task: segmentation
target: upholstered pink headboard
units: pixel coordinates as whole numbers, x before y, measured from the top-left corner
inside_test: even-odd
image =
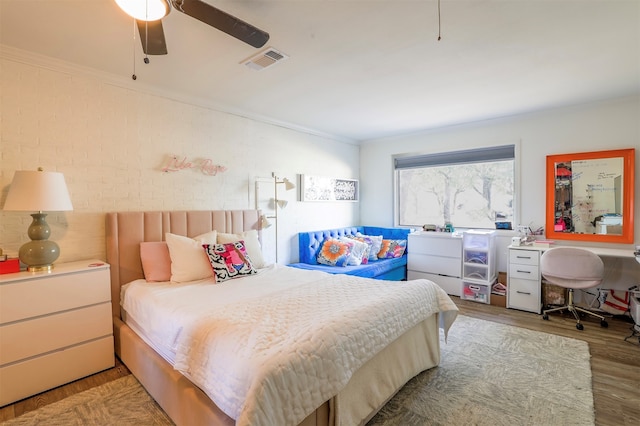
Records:
[[[237,233],[254,229],[260,231],[260,210],[215,210],[213,211],[187,211],[111,212],[106,214],[106,260],[110,264],[111,280],[112,310],[115,317],[120,317],[120,289],[122,285],[134,280],[144,277],[140,257],[139,243],[147,241],[164,241],[165,232],[192,237],[214,230],[227,233]]]

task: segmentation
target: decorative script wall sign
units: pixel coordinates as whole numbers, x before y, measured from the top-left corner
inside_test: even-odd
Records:
[[[187,161],[187,157],[180,158],[175,155],[170,155],[166,165],[161,170],[166,173],[171,172],[177,172],[186,169],[196,169],[207,175],[214,176],[227,170],[224,166],[214,164],[211,159],[196,159],[191,161]]]

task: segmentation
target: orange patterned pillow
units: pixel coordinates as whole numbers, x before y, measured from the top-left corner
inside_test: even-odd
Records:
[[[332,238],[326,238],[323,243],[317,255],[317,261],[319,264],[323,264],[331,266],[346,266],[351,252],[352,245],[351,243]]]
[[[404,253],[406,249],[407,244],[407,240],[393,240],[383,239],[381,248],[377,255],[379,259],[393,258],[397,258],[401,257]]]

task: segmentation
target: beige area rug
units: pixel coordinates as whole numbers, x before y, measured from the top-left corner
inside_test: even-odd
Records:
[[[441,365],[415,377],[369,422],[368,426],[475,425],[533,425],[574,425],[585,426],[594,424],[594,416],[589,349],[586,342],[467,317],[459,316],[451,329],[447,344],[441,334],[442,350]],[[7,422],[2,425],[135,425],[140,426],[173,424],[132,376],[127,376],[46,406]]]
[[[595,421],[589,348],[587,342],[459,315],[450,331],[447,344],[441,332],[441,362],[438,367],[422,373],[405,385],[368,424],[368,426],[453,425],[497,426],[501,425],[562,426],[582,426],[593,425]]]
[[[132,374],[108,383],[71,396],[1,424],[25,426],[29,425],[54,426],[154,426],[174,425],[171,420],[145,391]]]

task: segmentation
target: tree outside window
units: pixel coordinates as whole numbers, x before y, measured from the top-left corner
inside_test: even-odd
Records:
[[[454,227],[469,228],[495,228],[495,221],[513,221],[514,175],[514,159],[501,160],[447,165],[433,165],[400,169],[397,170],[398,208],[400,226],[421,226],[425,224],[443,225],[451,222]]]

